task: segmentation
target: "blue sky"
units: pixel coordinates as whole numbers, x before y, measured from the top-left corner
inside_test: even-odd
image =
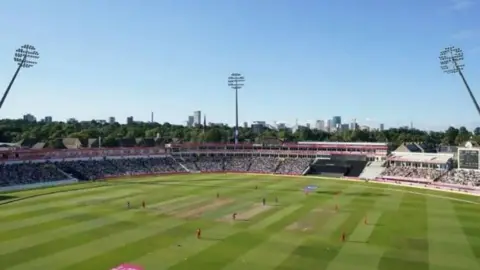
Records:
[[[480,12],[480,0],[209,0],[46,0],[4,1],[0,2],[0,85],[6,87],[16,67],[12,59],[14,49],[26,43],[34,44],[42,55],[39,64],[31,69],[22,70],[1,112],[1,118],[17,118],[28,112],[40,117],[51,115],[56,121],[74,117],[81,120],[114,116],[122,123],[130,114],[137,120],[149,120],[152,110],[158,122],[182,123],[195,109],[207,114],[207,121],[234,124],[234,93],[227,85],[227,76],[233,72],[241,72],[247,79],[240,95],[240,122],[260,120],[299,123],[341,115],[344,122],[356,118],[358,123],[376,126],[383,122],[388,127],[413,124],[419,128],[438,129],[453,125],[480,126],[480,120],[458,76],[442,74],[438,59],[440,49],[450,45],[461,47],[465,54],[465,74],[474,92],[480,95],[480,22],[476,17]]]

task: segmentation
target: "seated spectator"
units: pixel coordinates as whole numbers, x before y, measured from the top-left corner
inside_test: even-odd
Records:
[[[446,173],[441,177],[438,180],[438,182],[446,183],[451,184],[463,185],[467,186],[476,187],[480,186],[480,171],[478,170],[456,169],[455,169]]]
[[[18,163],[16,164],[4,164],[0,165],[0,187],[41,183],[48,182],[66,180],[69,178],[68,176],[59,170],[51,163]]]
[[[436,179],[441,176],[444,171],[436,169],[428,168],[402,167],[404,166],[391,166],[385,169],[381,174],[381,176],[386,176],[403,178],[408,179],[423,179],[432,181]]]

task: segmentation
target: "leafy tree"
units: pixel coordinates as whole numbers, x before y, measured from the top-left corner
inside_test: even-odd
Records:
[[[47,143],[47,147],[62,148],[61,138],[69,137],[78,138],[82,141],[86,141],[90,138],[97,139],[101,136],[103,147],[113,147],[121,145],[121,139],[126,139],[143,141],[139,138],[149,138],[154,139],[156,144],[168,143],[173,141],[186,142],[234,142],[234,128],[223,125],[190,127],[179,126],[168,123],[161,124],[157,123],[135,123],[126,125],[117,123],[111,124],[103,124],[95,121],[75,122],[68,123],[62,122],[45,123],[41,122],[28,122],[21,120],[5,119],[0,121],[0,142],[11,142],[34,141]],[[394,128],[382,131],[374,130],[353,130],[328,133],[324,131],[300,128],[294,132],[288,129],[275,130],[267,129],[262,134],[256,134],[249,128],[240,127],[239,132],[239,142],[260,142],[270,139],[278,139],[285,142],[302,141],[380,142],[389,142],[394,148],[404,142],[414,142],[423,144],[434,148],[440,145],[462,145],[470,139],[480,144],[480,126],[471,131],[464,127],[457,128],[451,127],[442,132],[429,132],[416,129]]]

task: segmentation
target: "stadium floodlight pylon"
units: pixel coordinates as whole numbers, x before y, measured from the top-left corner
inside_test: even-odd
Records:
[[[235,118],[236,116],[235,133],[234,135],[235,139],[235,144],[238,144],[238,136],[239,132],[238,119],[238,90],[242,88],[244,85],[245,79],[244,75],[243,77],[240,73],[232,73],[228,78],[228,84],[231,88],[235,90]]]
[[[439,59],[440,59],[441,69],[446,73],[450,74],[455,73],[459,73],[462,80],[479,115],[480,115],[480,107],[464,76],[462,71],[465,65],[461,63],[464,59],[463,51],[459,48],[453,47],[455,46],[450,46],[441,51]]]
[[[36,65],[39,58],[39,53],[33,45],[26,44],[17,49],[14,55],[14,60],[18,65],[17,69],[5,91],[3,96],[0,102],[0,109],[1,109],[12,86],[21,68],[30,68]]]

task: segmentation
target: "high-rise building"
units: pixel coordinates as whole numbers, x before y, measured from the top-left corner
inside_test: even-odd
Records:
[[[323,120],[317,120],[316,123],[315,128],[318,130],[325,130],[325,121]]]
[[[358,123],[357,125],[356,119],[353,119],[350,125],[350,130],[356,130],[358,127]]]
[[[111,116],[110,118],[109,116],[109,124],[114,124],[116,121],[115,117]]]
[[[134,123],[134,119],[133,116],[129,116],[128,118],[127,116],[126,123],[129,124],[133,124]]]
[[[311,127],[310,123],[307,123],[306,126],[307,129],[310,129]]]
[[[34,122],[36,121],[36,117],[34,115],[30,114],[26,114],[23,116],[23,120],[29,122]]]
[[[328,119],[325,127],[326,131],[330,132],[331,131],[333,127],[332,125],[332,121],[330,118],[329,121]]]
[[[341,116],[333,116],[332,121],[332,126],[335,128],[340,128],[342,123],[341,118]]]
[[[194,116],[188,116],[187,125],[188,127],[192,127],[194,123]]]
[[[350,125],[348,124],[341,124],[341,129],[340,127],[341,131],[348,131],[350,127]]]
[[[193,113],[194,121],[194,125],[198,125],[198,126],[202,124],[201,113],[201,111],[194,111]]]
[[[243,125],[244,128],[248,128],[248,122],[244,122]]]
[[[44,122],[47,123],[52,123],[52,121],[53,121],[51,116],[47,116],[44,118]]]
[[[379,131],[384,131],[384,125],[385,124],[381,123],[379,129],[381,130]]]

